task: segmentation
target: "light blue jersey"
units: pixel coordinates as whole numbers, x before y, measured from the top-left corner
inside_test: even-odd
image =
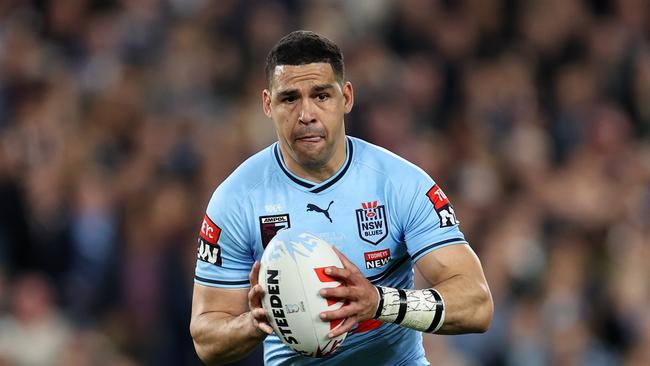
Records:
[[[334,245],[356,265],[373,284],[399,288],[413,288],[413,264],[431,251],[445,246],[466,243],[451,205],[443,192],[423,170],[386,150],[356,138],[347,137],[346,161],[337,173],[326,181],[316,184],[293,175],[284,164],[277,143],[252,156],[217,188],[209,203],[200,234],[195,282],[203,285],[225,288],[246,288],[250,286],[248,276],[254,261],[259,260],[265,247],[278,230],[287,227],[302,227]],[[428,365],[423,350],[421,333],[397,325],[372,320],[361,323],[350,332],[340,348],[330,358],[316,359],[300,356],[287,347],[273,334],[264,341],[264,357],[266,365]]]

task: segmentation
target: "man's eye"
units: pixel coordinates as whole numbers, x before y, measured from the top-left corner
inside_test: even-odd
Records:
[[[296,98],[292,96],[288,96],[290,97],[286,97],[282,99],[282,102],[287,103],[291,103],[297,100],[296,99]]]
[[[317,99],[320,101],[324,101],[328,99],[329,95],[325,93],[322,93],[317,95]]]

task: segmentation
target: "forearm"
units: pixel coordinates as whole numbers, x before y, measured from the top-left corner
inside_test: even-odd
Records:
[[[190,327],[196,351],[203,362],[210,365],[216,365],[235,361],[244,357],[249,353],[264,340],[267,334],[255,327],[251,319],[251,312],[246,312],[236,317],[226,315],[223,313],[214,312],[202,314],[193,319]]]
[[[457,275],[439,283],[431,289],[415,290],[406,290],[383,287],[377,288],[380,296],[376,316],[380,321],[395,323],[413,329],[425,332],[443,334],[456,334],[476,332],[484,332],[490,324],[492,313],[492,301],[488,289],[483,283],[462,275]]]
[[[493,311],[493,305],[491,296],[488,288],[485,282],[478,281],[463,275],[457,275],[433,286],[440,294],[444,300],[445,308],[445,320],[443,326],[435,333],[442,334],[459,334],[466,333],[485,332],[490,325]]]

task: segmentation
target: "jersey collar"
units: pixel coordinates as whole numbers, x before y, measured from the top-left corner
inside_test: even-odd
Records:
[[[290,172],[286,166],[281,156],[279,145],[279,143],[276,143],[273,150],[275,159],[282,172],[293,182],[313,193],[318,193],[323,191],[332,186],[344,176],[352,162],[353,152],[353,144],[350,138],[346,137],[347,147],[346,156],[346,160],[338,172],[328,179],[320,183],[314,183],[299,177]]]

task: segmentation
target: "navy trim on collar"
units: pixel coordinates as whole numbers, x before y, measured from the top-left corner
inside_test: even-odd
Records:
[[[348,169],[351,164],[353,155],[353,145],[351,140],[347,139],[348,150],[347,155],[347,161],[343,169],[332,179],[323,185],[309,191],[313,193],[318,193],[330,187],[338,181],[344,176]]]
[[[277,163],[285,174],[288,177],[294,182],[302,186],[307,188],[311,188],[315,186],[314,185],[303,181],[298,179],[285,168],[281,158],[279,154],[279,144],[276,144],[274,151],[274,153]]]
[[[305,181],[298,178],[287,170],[284,165],[279,150],[279,143],[275,145],[274,153],[277,163],[288,178],[292,180],[295,183],[303,187],[310,189],[310,193],[320,193],[333,185],[342,178],[350,167],[353,157],[353,144],[352,139],[346,138],[347,144],[347,158],[344,167],[332,178],[325,183],[319,186]]]

